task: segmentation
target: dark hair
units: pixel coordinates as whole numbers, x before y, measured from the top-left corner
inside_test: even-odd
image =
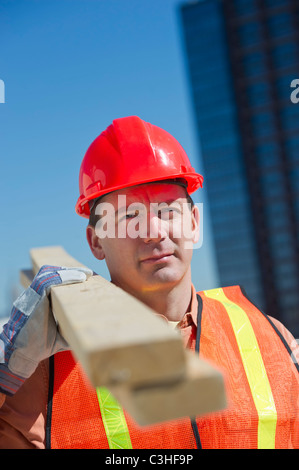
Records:
[[[90,201],[89,204],[90,209],[89,224],[93,227],[95,227],[97,222],[100,218],[101,217],[94,212],[96,212],[96,208],[101,201],[101,200],[107,193],[95,199]],[[187,185],[185,181],[180,179],[176,179],[178,180],[164,180],[151,183],[151,184],[158,183],[163,183],[178,184],[184,187],[186,194],[187,202],[190,206],[192,211],[193,205],[194,207],[194,202],[190,195],[188,194],[187,189]]]

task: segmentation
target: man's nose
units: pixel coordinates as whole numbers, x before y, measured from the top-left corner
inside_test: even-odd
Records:
[[[147,215],[147,223],[145,232],[144,241],[148,243],[149,242],[153,241],[154,242],[160,241],[168,237],[168,233],[166,225],[164,221],[162,221],[158,214],[152,211],[149,211]]]

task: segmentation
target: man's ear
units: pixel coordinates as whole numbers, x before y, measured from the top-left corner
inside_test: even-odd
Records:
[[[86,229],[86,235],[88,243],[93,254],[98,260],[102,260],[106,257],[105,256],[101,242],[100,238],[96,235],[95,228],[89,224]]]

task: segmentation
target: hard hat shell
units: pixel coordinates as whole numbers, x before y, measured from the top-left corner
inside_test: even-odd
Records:
[[[190,194],[202,187],[203,177],[192,168],[189,160],[184,150],[177,140],[165,130],[144,121],[135,115],[114,120],[112,124],[95,139],[89,147],[82,161],[79,176],[79,187],[80,195],[76,204],[76,212],[87,219],[90,213],[89,201],[116,190],[132,186],[153,182],[172,179],[183,178],[187,184],[187,192]]]

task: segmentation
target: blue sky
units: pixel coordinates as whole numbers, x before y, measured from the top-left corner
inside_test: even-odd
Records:
[[[62,245],[76,258],[99,273],[110,278],[105,265],[92,258],[85,237],[86,221],[75,214],[74,206],[78,196],[78,174],[81,161],[90,142],[116,118],[131,115],[136,115],[165,129],[174,135],[184,147],[197,171],[203,172],[195,127],[179,11],[180,2],[170,0],[0,0],[0,38],[2,46],[0,61],[0,78],[5,82],[5,103],[0,103],[0,166],[2,211],[0,237],[1,246],[0,289],[0,315],[9,314],[11,297],[11,286],[18,283],[19,269],[29,266],[29,249],[36,246]],[[204,203],[203,248],[195,250],[192,264],[194,285],[200,290],[216,287],[218,283],[205,188],[196,194],[195,201]]]

